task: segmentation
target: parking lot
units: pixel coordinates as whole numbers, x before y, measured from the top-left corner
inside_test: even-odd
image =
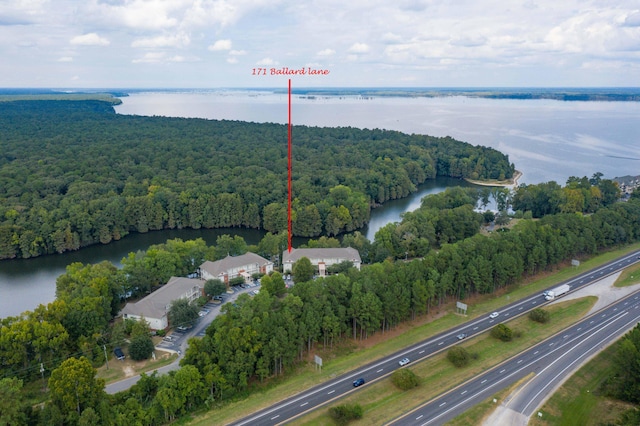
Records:
[[[216,316],[220,313],[220,309],[223,304],[235,301],[240,294],[246,293],[252,296],[258,294],[260,285],[259,282],[232,287],[233,293],[226,293],[208,302],[202,307],[198,313],[199,318],[192,327],[187,329],[181,328],[171,329],[156,346],[157,349],[173,352],[181,354],[186,347],[188,339],[195,336],[200,337],[204,336],[207,328]]]

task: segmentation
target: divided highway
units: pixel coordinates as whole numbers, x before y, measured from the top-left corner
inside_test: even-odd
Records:
[[[488,397],[509,386],[531,373],[535,373],[539,378],[535,387],[527,387],[525,395],[519,395],[519,403],[511,408],[529,417],[540,403],[547,397],[546,392],[557,384],[564,371],[592,355],[612,341],[620,337],[640,321],[640,292],[636,292],[587,318],[508,360],[487,372],[465,383],[394,421],[389,425],[442,425]]]
[[[524,314],[531,310],[547,303],[543,295],[539,293],[509,304],[500,309],[496,318],[486,316],[475,319],[409,347],[348,373],[305,391],[233,423],[233,425],[274,425],[283,423],[359,389],[353,387],[352,382],[358,378],[364,378],[367,384],[385,377],[401,366],[397,363],[403,358],[408,358],[413,362],[424,359],[453,345],[459,341],[457,336],[463,333],[470,337],[486,331],[499,323]],[[617,259],[562,283],[570,285],[572,291],[591,284],[605,277],[640,261],[640,251]],[[440,410],[450,412],[454,417],[482,399],[478,399],[468,405],[458,405],[447,401]],[[397,424],[441,424],[439,418],[444,418],[444,414],[428,423],[429,419],[415,411],[414,423],[405,418]],[[574,346],[585,337],[584,331],[579,333],[569,340]],[[482,388],[486,388],[489,382],[488,378],[486,382],[477,384]],[[534,357],[543,356],[538,348],[538,353],[530,355]],[[499,390],[495,386],[491,392]],[[485,394],[477,398],[485,398]],[[632,318],[628,313],[625,317]],[[527,373],[517,377],[524,377]],[[419,415],[423,416],[416,420]],[[471,392],[467,390],[466,395]]]

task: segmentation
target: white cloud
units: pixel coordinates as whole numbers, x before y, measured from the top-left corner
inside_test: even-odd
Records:
[[[357,53],[355,54],[365,53],[369,52],[370,48],[366,43],[355,43],[347,50],[351,53]]]
[[[136,63],[156,63],[163,62],[166,55],[164,52],[148,52],[141,58],[135,59],[131,62]]]
[[[223,39],[225,40],[217,40],[214,44],[209,46],[207,50],[214,51],[219,51],[230,50],[232,47],[232,41],[227,39]]]
[[[69,79],[67,74],[38,75],[36,59],[46,54],[61,62],[79,61],[77,52],[67,46],[108,46],[116,48],[82,51],[84,84],[90,84],[87,75],[93,75],[91,81],[99,85],[100,78],[107,78],[116,86],[146,82],[139,68],[130,63],[181,62],[184,70],[203,81],[193,81],[193,85],[210,83],[196,67],[188,72],[189,62],[202,61],[219,68],[220,85],[255,84],[255,80],[247,80],[231,66],[241,62],[274,65],[277,57],[288,66],[329,60],[336,70],[344,67],[344,73],[331,73],[331,84],[376,84],[391,80],[415,79],[415,85],[457,85],[461,84],[512,85],[575,84],[636,86],[640,57],[640,8],[635,0],[613,2],[609,0],[530,0],[506,3],[501,0],[394,0],[356,0],[346,3],[341,0],[146,0],[0,0],[0,49],[3,53],[3,63],[13,75],[0,76],[0,82],[47,81],[53,86]],[[171,86],[183,84],[175,73],[157,74],[153,84]],[[224,55],[202,55],[206,50]],[[514,79],[505,81],[508,71]],[[441,72],[438,76],[425,70]]]
[[[123,26],[139,30],[158,30],[174,28],[178,25],[179,19],[172,15],[179,14],[186,4],[183,0],[176,1],[154,0],[126,0],[112,4],[108,2],[101,2],[98,0],[90,0],[83,11],[83,15],[89,20],[96,21],[106,24],[111,23],[111,25]]]
[[[335,54],[336,52],[335,50],[328,48],[317,52],[318,57],[319,56],[331,56]]]
[[[640,26],[640,11],[636,10],[628,14],[625,18],[623,23],[625,26],[636,27]]]
[[[256,65],[267,65],[265,66],[272,65],[276,65],[279,63],[271,58],[267,57],[256,62]]]
[[[186,34],[181,33],[169,36],[165,35],[154,37],[137,39],[132,42],[131,46],[137,48],[150,48],[173,47],[179,47],[177,48],[188,46],[190,43],[190,37]]]
[[[69,42],[74,45],[95,46],[106,46],[110,44],[109,40],[103,37],[101,37],[95,33],[90,33],[79,36],[74,37]]]
[[[191,56],[187,57],[182,55],[176,55],[170,56],[165,52],[147,52],[143,57],[132,60],[133,63],[172,63],[193,62],[197,62],[201,59]]]
[[[402,42],[402,37],[399,35],[395,34],[391,32],[387,32],[382,36],[381,40],[386,43],[398,43]]]

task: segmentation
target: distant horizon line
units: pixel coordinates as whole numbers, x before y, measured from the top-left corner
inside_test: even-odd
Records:
[[[366,89],[379,90],[392,89],[415,90],[487,90],[491,89],[510,90],[519,90],[523,89],[532,90],[559,90],[563,89],[574,90],[618,90],[625,89],[640,90],[640,86],[298,86],[299,89],[318,90],[350,89],[361,90]],[[90,91],[101,90],[240,90],[272,90],[286,88],[283,86],[228,86],[194,87],[161,87],[157,86],[143,87],[128,87],[124,86],[100,87],[88,87],[50,86],[34,87],[24,86],[22,87],[0,87],[0,91],[46,90],[74,92],[92,90]]]

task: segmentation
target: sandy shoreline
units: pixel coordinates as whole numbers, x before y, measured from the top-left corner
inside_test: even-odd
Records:
[[[475,185],[483,186],[498,187],[510,187],[517,188],[518,184],[518,180],[522,177],[523,173],[517,170],[515,170],[513,178],[505,181],[484,181],[474,180],[467,178],[465,178],[466,181]]]

